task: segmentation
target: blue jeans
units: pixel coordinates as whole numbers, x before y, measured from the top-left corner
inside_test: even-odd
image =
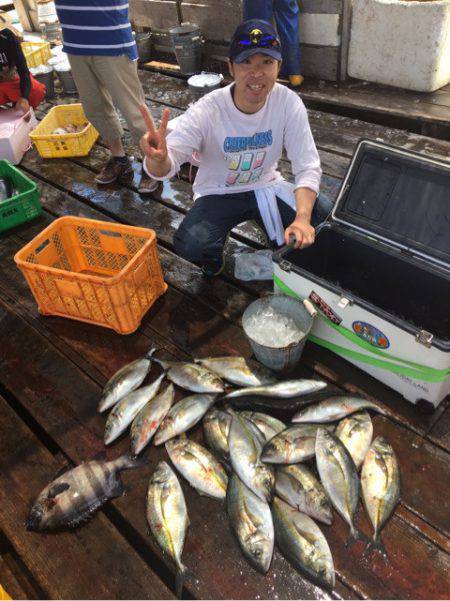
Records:
[[[174,236],[175,253],[191,262],[199,263],[210,268],[214,272],[221,268],[223,261],[223,248],[229,232],[240,223],[250,220],[254,220],[266,231],[260,216],[254,191],[249,192],[214,195],[199,197],[182,222]],[[311,224],[315,227],[325,219],[332,210],[332,202],[327,196],[319,195],[315,203],[311,220]],[[291,224],[296,214],[293,209],[281,200],[277,198],[281,219],[285,228]]]
[[[297,75],[301,73],[299,27],[299,8],[297,0],[243,0],[243,19],[262,19],[270,22],[274,16],[282,48],[282,55],[283,61],[281,70],[283,75]]]

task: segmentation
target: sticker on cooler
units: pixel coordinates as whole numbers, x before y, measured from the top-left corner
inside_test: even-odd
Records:
[[[390,344],[389,340],[386,335],[374,326],[365,322],[359,321],[355,321],[352,325],[353,330],[358,337],[364,340],[376,348],[385,349],[389,348]]]
[[[309,299],[329,320],[338,325],[342,322],[342,318],[337,315],[331,308],[314,290],[310,292]]]

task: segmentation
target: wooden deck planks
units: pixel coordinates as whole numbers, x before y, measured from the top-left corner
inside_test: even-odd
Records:
[[[2,428],[0,463],[0,517],[2,529],[48,598],[110,599],[115,598],[127,598],[131,599],[152,598],[171,599],[173,595],[123,538],[109,521],[100,514],[83,528],[54,535],[31,533],[24,534],[25,522],[31,503],[42,489],[52,478],[60,465],[25,426],[4,399],[0,397],[0,422],[9,426]],[[126,578],[116,576],[121,573],[126,574]],[[104,541],[110,542],[106,547]]]

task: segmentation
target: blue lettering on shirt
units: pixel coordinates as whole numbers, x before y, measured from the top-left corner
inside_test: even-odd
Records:
[[[264,132],[259,132],[250,137],[244,137],[240,136],[236,137],[226,137],[224,141],[224,151],[227,153],[233,153],[262,148],[273,145],[272,129]]]

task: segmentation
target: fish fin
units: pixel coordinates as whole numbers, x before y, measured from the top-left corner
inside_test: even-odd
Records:
[[[369,540],[367,536],[353,525],[351,525],[349,535],[347,540],[345,544],[345,547],[350,547],[354,544],[359,540],[360,540],[366,543],[370,541]]]
[[[72,467],[69,463],[65,463],[62,467],[58,468],[53,476],[51,481],[55,480],[71,469],[72,469],[73,465]]]
[[[122,496],[126,494],[127,490],[120,478],[121,477],[117,477],[113,484],[110,492],[110,496],[113,497],[118,497]]]
[[[48,500],[49,499],[53,499],[57,496],[70,488],[69,484],[65,482],[61,482],[52,486],[49,491],[47,495]]]
[[[227,474],[231,475],[233,471],[231,464],[228,459],[222,457],[221,459],[220,457],[220,462],[224,468],[227,473]]]
[[[86,523],[87,522],[92,518],[92,516],[102,504],[102,502],[98,502],[100,503],[96,504],[91,508],[83,514],[74,519],[67,523],[68,528],[69,527],[74,528]]]
[[[103,462],[107,460],[107,458],[106,451],[103,449],[93,455],[93,457],[89,460],[94,461]]]

